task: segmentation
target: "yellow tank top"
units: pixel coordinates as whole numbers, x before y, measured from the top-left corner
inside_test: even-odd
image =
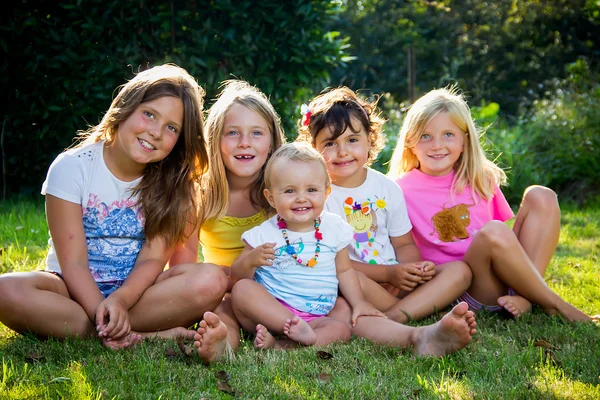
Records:
[[[230,266],[243,249],[244,245],[241,239],[241,235],[246,231],[258,225],[267,220],[267,213],[263,210],[258,213],[250,217],[240,218],[226,216],[220,219],[209,219],[201,226],[200,241],[203,261],[222,266]]]

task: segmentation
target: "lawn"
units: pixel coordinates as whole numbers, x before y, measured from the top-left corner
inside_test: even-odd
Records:
[[[534,308],[532,313],[516,320],[485,313],[478,314],[478,332],[469,346],[454,354],[441,358],[415,358],[410,351],[376,346],[364,340],[353,339],[350,344],[305,349],[291,352],[255,351],[250,336],[245,339],[234,360],[206,367],[196,357],[184,355],[173,341],[150,341],[122,352],[114,352],[104,348],[95,340],[42,341],[32,336],[15,334],[0,323],[0,356],[2,360],[0,399],[49,398],[82,399],[172,399],[231,398],[340,398],[347,399],[440,398],[489,398],[493,399],[556,398],[600,399],[600,326],[592,324],[568,323]],[[555,291],[588,314],[600,314],[600,271],[598,264],[600,249],[600,201],[583,209],[570,205],[563,206],[561,238],[559,248],[548,269],[546,280]],[[0,272],[23,271],[43,268],[48,236],[42,203],[23,201],[0,203]],[[435,316],[417,324],[428,324],[438,320]]]

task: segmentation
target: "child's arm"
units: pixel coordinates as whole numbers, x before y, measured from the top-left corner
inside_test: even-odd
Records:
[[[87,245],[82,221],[83,219],[81,205],[67,201],[51,195],[46,194],[46,214],[50,232],[63,278],[71,296],[84,310],[93,323],[97,307],[104,299],[89,269]]]
[[[169,260],[168,264],[169,268],[171,266],[188,263],[198,263],[199,237],[199,226],[193,227],[191,224],[189,228],[192,232],[189,235],[188,239],[181,245],[176,248],[172,256]]]
[[[338,252],[335,259],[336,265],[336,271],[340,290],[345,299],[349,302],[352,307],[352,314],[351,321],[353,327],[358,317],[363,315],[382,316],[386,316],[365,300],[362,291],[359,280],[351,264],[347,249],[345,248]]]
[[[400,236],[394,237],[390,237],[390,241],[395,251],[396,258],[398,264],[389,265],[371,264],[363,263],[359,261],[351,260],[351,264],[353,268],[363,273],[369,278],[379,283],[388,283],[404,291],[411,291],[422,281],[425,274],[423,262],[419,261],[421,257],[420,252],[414,241],[410,232]],[[426,273],[430,275],[429,266]]]
[[[271,265],[274,259],[274,249],[275,243],[265,243],[255,248],[251,247],[248,243],[244,241],[245,247],[242,252],[231,265],[230,273],[230,277],[233,282],[234,283],[241,279],[252,279],[257,268],[264,265]]]
[[[128,311],[135,305],[146,290],[155,283],[158,276],[162,273],[167,262],[173,254],[175,247],[168,248],[161,237],[156,237],[143,245],[132,270],[121,287],[106,298],[98,307],[96,314],[96,322],[103,337],[118,339],[123,337],[129,333],[130,327]]]

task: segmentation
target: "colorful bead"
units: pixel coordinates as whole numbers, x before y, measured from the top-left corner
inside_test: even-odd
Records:
[[[320,242],[323,238],[319,230],[320,222],[320,218],[316,218],[314,221],[315,234],[315,238],[317,241],[316,246],[315,253],[314,257],[310,259],[306,264],[298,256],[292,244],[290,244],[286,229],[287,229],[287,225],[285,221],[279,216],[277,216],[277,225],[282,232],[282,234],[286,243],[285,251],[289,254],[300,264],[308,267],[313,268],[317,265],[318,261],[317,261],[320,250]]]

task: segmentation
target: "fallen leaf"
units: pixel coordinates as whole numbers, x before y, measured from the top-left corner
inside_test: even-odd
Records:
[[[165,356],[169,359],[174,359],[178,357],[178,352],[177,352],[172,348],[167,348],[165,351]]]
[[[562,367],[562,363],[558,360],[554,352],[550,350],[546,349],[545,348],[544,352],[546,356],[546,360],[548,360],[548,359],[554,364],[559,367]]]
[[[44,360],[45,358],[46,357],[41,354],[36,352],[30,352],[26,358],[25,357],[25,361],[29,363],[40,362]]]
[[[177,339],[177,344],[181,352],[187,357],[188,357],[194,352],[194,348],[190,346],[185,345],[183,338],[182,339],[181,337]]]
[[[334,357],[331,353],[323,351],[317,351],[316,354],[318,358],[326,360],[332,359]]]
[[[220,381],[224,382],[228,382],[230,379],[230,374],[227,372],[223,370],[219,370],[215,375],[216,378]]]
[[[541,339],[535,342],[533,346],[536,347],[541,347],[543,348],[556,350],[558,348],[545,340]]]
[[[318,378],[319,382],[324,383],[328,383],[331,379],[331,378],[330,374],[326,373],[322,373],[318,375]]]
[[[217,386],[218,390],[231,395],[231,396],[235,396],[236,395],[236,391],[226,382],[222,381],[218,381],[217,384]]]

